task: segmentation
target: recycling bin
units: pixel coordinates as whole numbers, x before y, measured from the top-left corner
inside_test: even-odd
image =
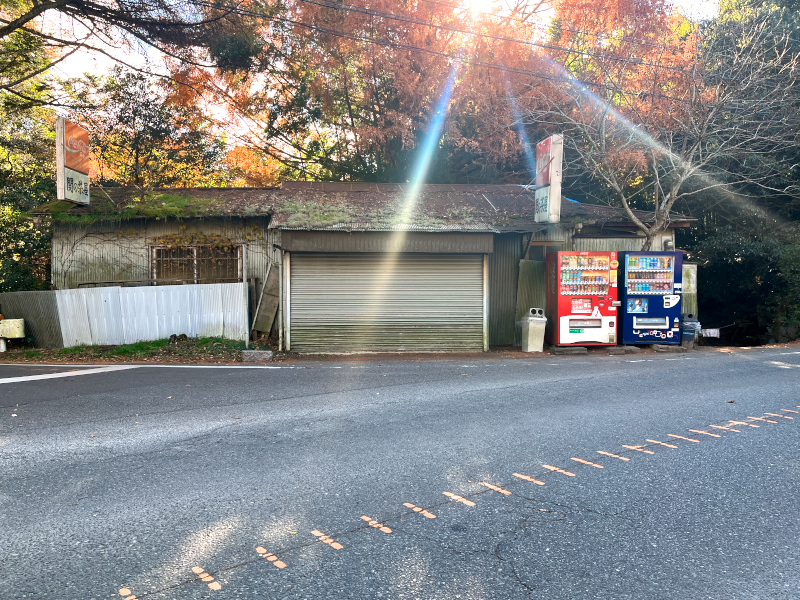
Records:
[[[522,335],[521,348],[523,352],[543,352],[545,330],[547,322],[543,308],[530,308],[527,315],[518,323],[522,329]]]

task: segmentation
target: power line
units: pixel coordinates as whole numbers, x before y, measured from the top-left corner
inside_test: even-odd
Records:
[[[481,61],[469,58],[460,53],[456,54],[422,47],[353,34],[329,27],[308,24],[297,20],[251,11],[237,7],[227,7],[238,14],[267,19],[265,20],[277,21],[346,39],[388,47],[425,53],[463,62],[463,63],[512,73],[532,76],[540,79],[605,90],[632,95],[643,95],[649,98],[661,98],[689,105],[691,101],[660,93],[650,92],[621,90],[615,86],[577,79],[578,78],[546,74],[541,72],[492,62]],[[219,8],[219,3],[212,4],[201,2],[202,4]]]
[[[546,34],[550,28],[543,25],[534,24],[530,23],[527,19],[510,14],[502,18],[518,22]],[[559,30],[576,34],[589,36],[599,38],[603,38],[605,34],[582,29],[575,29],[559,25]],[[628,36],[624,36],[614,39],[625,42],[634,43],[641,46],[645,46],[660,49],[664,49],[663,45],[656,44],[642,40],[635,39]],[[446,7],[456,9],[463,9],[465,12],[469,10],[463,6],[439,0],[419,0],[428,4]]]
[[[520,44],[551,51],[564,52],[572,54],[577,54],[620,62],[625,62],[643,66],[648,66],[665,69],[687,74],[692,72],[677,67],[649,62],[628,57],[621,57],[592,52],[566,48],[550,44],[546,44],[504,36],[482,32],[472,29],[466,29],[442,24],[438,24],[397,14],[374,10],[350,4],[336,2],[335,4],[324,0],[299,0],[300,2],[334,10],[358,13],[381,18],[439,29],[446,31],[490,39],[496,41],[502,41]]]

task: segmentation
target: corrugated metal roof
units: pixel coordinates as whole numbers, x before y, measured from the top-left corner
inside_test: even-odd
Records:
[[[279,188],[208,188],[156,189],[145,193],[127,188],[98,189],[94,192],[91,206],[70,206],[63,202],[44,205],[36,212],[53,215],[57,219],[59,214],[84,215],[87,220],[121,221],[135,219],[179,217],[183,218],[261,216],[270,218],[270,227],[295,230],[402,231],[530,231],[541,225],[534,221],[534,190],[527,185],[426,185],[415,187],[408,184],[315,182],[286,182]],[[575,221],[631,224],[622,209],[568,201],[565,197],[562,206],[562,220],[567,223]],[[652,220],[652,212],[634,211],[637,217],[647,222]],[[672,221],[687,221],[685,217],[675,216]]]

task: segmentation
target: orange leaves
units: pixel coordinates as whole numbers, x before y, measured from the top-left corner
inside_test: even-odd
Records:
[[[231,185],[253,187],[267,187],[279,184],[282,165],[276,160],[251,147],[237,146],[229,150],[224,160],[225,167],[235,176]]]

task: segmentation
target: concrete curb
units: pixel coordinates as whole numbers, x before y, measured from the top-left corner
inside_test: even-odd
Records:
[[[272,361],[274,357],[274,353],[272,351],[252,350],[243,350],[242,353],[242,362],[248,363],[249,362],[267,362]]]

